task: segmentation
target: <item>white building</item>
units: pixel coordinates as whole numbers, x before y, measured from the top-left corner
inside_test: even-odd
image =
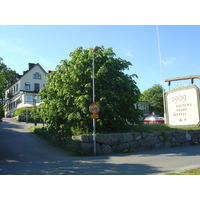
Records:
[[[5,91],[5,117],[12,117],[14,116],[14,112],[19,108],[26,107],[34,107],[39,105],[40,104],[40,100],[37,96],[38,93],[42,87],[46,85],[46,80],[45,76],[47,73],[41,66],[39,63],[35,64],[33,63],[29,63],[28,66],[29,66],[28,70],[23,72],[23,75],[18,75],[17,79],[13,82],[13,84],[8,87]]]
[[[148,101],[140,101],[136,104],[136,108],[137,108],[143,111],[144,115],[145,117],[145,115],[149,115],[150,113],[150,105]]]

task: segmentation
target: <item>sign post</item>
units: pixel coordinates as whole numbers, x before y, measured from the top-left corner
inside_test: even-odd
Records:
[[[91,117],[93,120],[93,125],[94,133],[93,137],[94,145],[94,155],[96,155],[96,122],[95,120],[99,118],[100,107],[95,103],[93,103],[89,106],[89,110],[92,114]]]
[[[95,104],[95,72],[94,67],[95,69],[94,62],[94,53],[101,47],[95,46],[92,50],[92,80],[93,96],[93,104]],[[94,148],[94,154],[96,157],[96,137],[95,139],[96,135],[96,118],[93,118],[93,132]]]
[[[28,118],[29,110],[26,110],[26,122],[28,122]]]
[[[200,124],[200,114],[199,93],[199,89],[197,86],[193,85],[191,86],[183,87],[181,88],[168,91],[166,95],[167,111],[167,116],[168,122],[171,127],[181,127],[185,126],[190,127],[198,127]]]

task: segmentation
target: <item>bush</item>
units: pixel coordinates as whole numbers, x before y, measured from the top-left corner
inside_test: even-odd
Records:
[[[14,116],[22,115],[26,115],[26,111],[27,109],[29,114],[32,108],[20,108],[16,110],[14,114]]]
[[[3,118],[4,117],[4,113],[3,106],[4,105],[0,104],[0,121],[2,117]]]

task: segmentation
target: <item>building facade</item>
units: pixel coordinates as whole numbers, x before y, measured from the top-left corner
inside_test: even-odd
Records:
[[[14,116],[14,112],[19,108],[23,108],[34,107],[38,106],[40,104],[40,100],[37,96],[40,90],[46,83],[46,78],[45,76],[47,73],[42,67],[39,63],[35,64],[33,63],[29,63],[28,66],[28,70],[23,72],[23,75],[18,75],[17,79],[13,82],[13,84],[8,87],[5,91],[5,103],[4,107],[5,113],[5,117],[12,117]]]
[[[150,103],[147,101],[140,101],[136,104],[136,108],[137,108],[143,111],[144,115],[145,116],[150,114]]]

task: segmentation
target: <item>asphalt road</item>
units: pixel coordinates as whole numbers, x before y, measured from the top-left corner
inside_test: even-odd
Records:
[[[3,175],[148,175],[165,174],[169,172],[177,172],[189,169],[200,167],[200,146],[196,146],[180,147],[168,149],[147,151],[136,153],[122,154],[101,156],[79,157],[71,156],[68,152],[58,147],[54,147],[52,144],[36,135],[32,134],[28,129],[28,127],[34,124],[19,123],[15,122],[11,119],[3,119],[3,122],[0,122],[0,174]]]

